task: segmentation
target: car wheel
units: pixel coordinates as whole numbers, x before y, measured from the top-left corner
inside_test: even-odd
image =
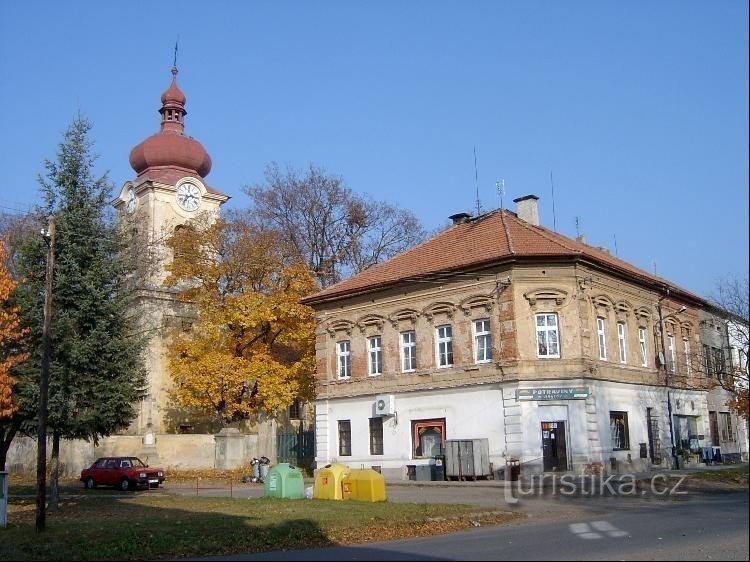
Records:
[[[88,477],[86,481],[85,482],[85,487],[88,489],[94,489],[96,488],[96,484],[95,480],[91,477]]]
[[[126,478],[123,478],[120,483],[120,489],[123,491],[127,491],[132,489],[130,481]]]

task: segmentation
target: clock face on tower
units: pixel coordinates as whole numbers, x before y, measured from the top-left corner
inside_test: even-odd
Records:
[[[187,181],[182,183],[177,187],[176,198],[178,203],[182,209],[191,212],[197,210],[200,206],[201,198],[201,194],[198,186],[194,183]]]

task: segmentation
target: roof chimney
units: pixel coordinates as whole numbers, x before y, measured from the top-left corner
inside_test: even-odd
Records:
[[[449,219],[451,219],[454,225],[466,223],[471,219],[471,214],[463,212],[462,213],[458,213],[450,216]]]
[[[512,200],[517,204],[517,216],[522,220],[531,224],[538,226],[539,222],[538,201],[539,197],[535,195],[529,195]]]

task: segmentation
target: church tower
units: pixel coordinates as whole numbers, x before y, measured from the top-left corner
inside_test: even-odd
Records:
[[[189,326],[196,314],[191,307],[177,300],[177,290],[161,286],[167,275],[166,266],[171,258],[164,242],[180,225],[203,214],[210,220],[218,219],[220,206],[230,198],[209,185],[205,179],[211,169],[211,158],[200,142],[185,134],[186,97],[177,85],[178,68],[172,67],[172,82],[161,97],[160,130],[134,147],[128,159],[137,176],[131,181],[127,181],[113,204],[127,222],[139,242],[137,252],[140,271],[140,283],[133,310],[141,327],[149,336],[146,364],[149,372],[148,395],[139,406],[138,416],[127,433],[144,436],[144,445],[153,444],[154,434],[192,430],[191,420],[170,409],[168,393],[171,383],[167,370],[168,329],[177,326]]]

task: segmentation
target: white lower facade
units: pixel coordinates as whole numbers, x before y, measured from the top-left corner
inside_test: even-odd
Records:
[[[376,416],[375,395],[316,400],[316,464],[318,468],[335,461],[356,468],[376,467],[389,479],[405,479],[414,475],[414,466],[434,463],[435,441],[441,435],[444,447],[446,440],[487,439],[493,477],[502,477],[508,459],[518,459],[525,474],[534,473],[597,470],[627,472],[670,467],[671,437],[668,412],[668,394],[672,405],[674,438],[678,448],[687,444],[695,451],[711,446],[706,392],[673,389],[669,393],[662,387],[580,379],[570,379],[488,384],[456,388],[392,393],[393,414]],[[377,421],[373,440],[370,418],[382,418],[382,448]],[[569,391],[574,388],[580,390],[574,399]]]

